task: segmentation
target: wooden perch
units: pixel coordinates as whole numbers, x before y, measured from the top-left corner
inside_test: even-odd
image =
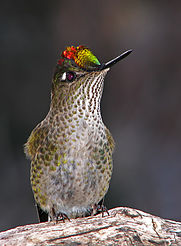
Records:
[[[145,245],[181,245],[181,223],[169,220],[163,219],[135,209],[120,207],[109,210],[109,217],[106,213],[103,218],[101,214],[96,216],[76,219],[71,219],[71,221],[59,222],[56,225],[54,222],[50,222],[20,226],[0,233],[0,245],[6,246],[15,245],[27,246],[34,245],[42,246],[66,245],[123,245],[121,246],[132,245],[138,246]]]

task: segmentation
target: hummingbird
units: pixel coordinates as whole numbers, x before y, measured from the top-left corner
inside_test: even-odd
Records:
[[[73,218],[82,217],[95,214],[99,203],[105,196],[108,190],[113,168],[112,157],[115,143],[110,132],[103,122],[101,114],[100,105],[104,84],[105,76],[112,66],[130,54],[133,50],[128,50],[109,62],[105,63],[101,63],[88,47],[80,45],[78,46],[68,46],[61,54],[56,65],[52,81],[50,109],[45,119],[38,124],[31,133],[25,145],[25,152],[27,156],[31,161],[31,184],[36,204],[37,204],[41,222],[41,212],[47,214],[49,221],[58,221],[58,219]]]

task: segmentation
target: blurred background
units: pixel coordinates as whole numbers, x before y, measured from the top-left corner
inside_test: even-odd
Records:
[[[85,1],[49,0],[39,1],[7,0],[1,2],[0,10],[1,28],[0,42],[1,72],[1,78],[0,103],[1,107],[0,122],[0,195],[0,231],[20,225],[38,222],[29,179],[30,162],[24,157],[23,146],[32,130],[46,115],[49,109],[50,99],[51,79],[57,59],[66,46],[83,44],[89,46],[100,61],[105,62],[115,57],[127,49],[134,49],[133,53],[113,68],[107,75],[101,107],[104,121],[110,130],[116,142],[116,147],[114,155],[114,171],[105,203],[108,208],[119,206],[126,206],[139,209],[168,219],[181,220],[181,150],[181,71],[180,67],[181,51],[180,45],[181,41],[181,1],[142,1],[98,0]]]

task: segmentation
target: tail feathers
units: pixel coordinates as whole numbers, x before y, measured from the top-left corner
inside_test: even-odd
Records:
[[[36,205],[37,211],[39,222],[47,222],[48,220],[48,213],[44,212],[37,203]]]

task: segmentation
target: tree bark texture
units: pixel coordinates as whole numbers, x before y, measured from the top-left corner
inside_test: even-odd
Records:
[[[123,207],[120,207],[109,210],[109,217],[106,213],[103,218],[101,214],[95,216],[68,220],[64,222],[60,221],[58,223],[50,222],[20,226],[0,233],[0,245],[6,246],[15,245],[41,246],[68,245],[74,246],[77,245],[119,245],[123,246],[132,245],[138,246],[145,245],[153,246],[151,245],[181,245],[181,223],[165,219],[134,209]]]

